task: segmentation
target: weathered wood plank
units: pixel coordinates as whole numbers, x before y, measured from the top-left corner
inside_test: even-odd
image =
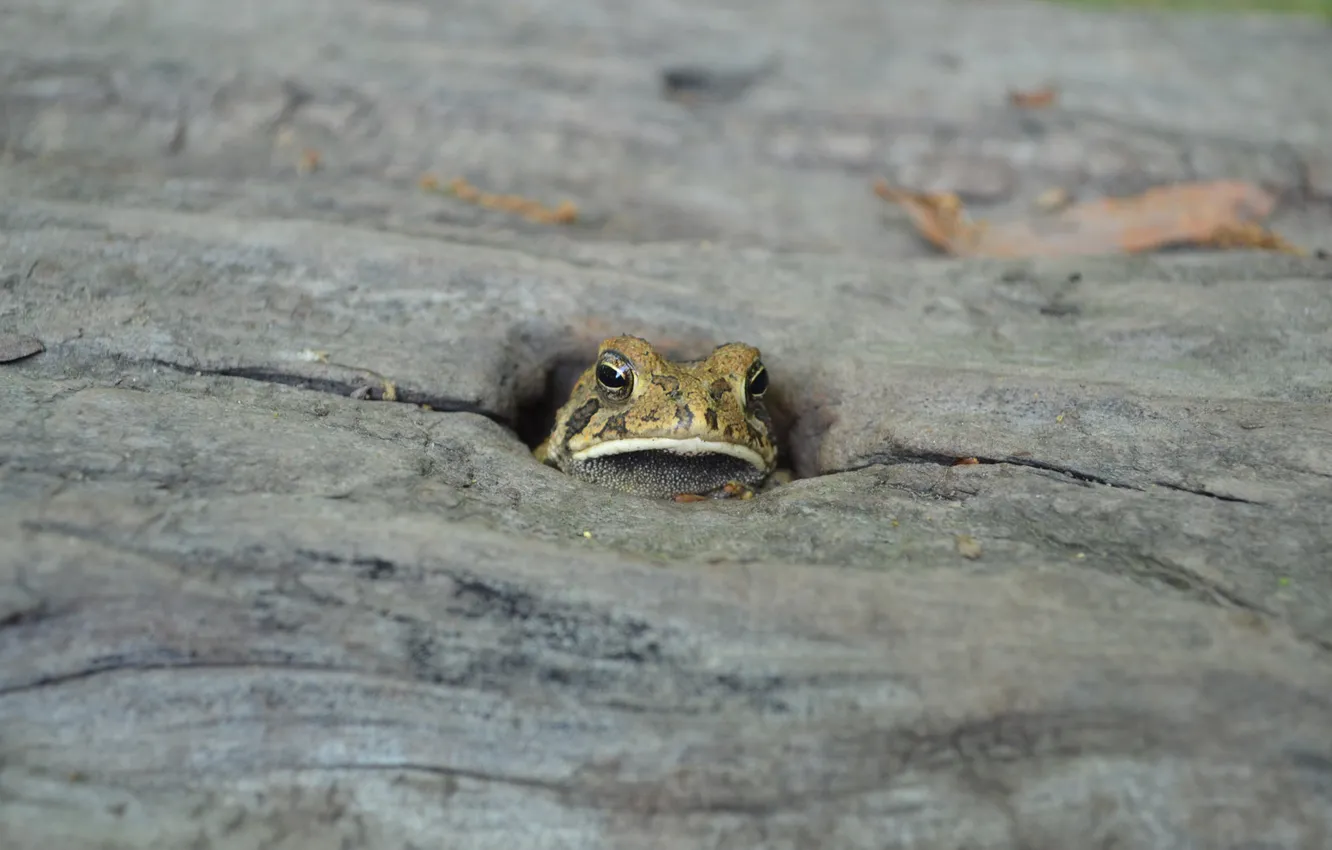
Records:
[[[1282,193],[1282,231],[1307,242],[1329,226],[1317,155],[1332,137],[1332,35],[1297,22],[1098,16],[1038,4],[684,3],[617,4],[241,3],[18,0],[0,11],[0,339],[38,338],[45,350],[0,365],[0,847],[770,848],[1324,848],[1332,839],[1332,270],[1327,261],[1238,254],[1006,264],[933,261],[867,190],[872,175],[957,188],[1005,215],[1054,182],[1096,193],[1186,177],[1248,177]],[[796,482],[746,502],[681,505],[629,499],[536,465],[523,441],[557,377],[601,337],[624,330],[686,350],[738,337],[763,348]],[[414,188],[425,169],[584,208],[580,225],[552,230]],[[659,97],[660,71],[677,66],[740,74],[777,57],[747,90],[704,91],[691,106]],[[1003,98],[1056,76],[1059,107],[1016,116]],[[303,148],[319,149],[320,169],[299,170]],[[1246,56],[1243,81],[1225,84],[1236,54]]]

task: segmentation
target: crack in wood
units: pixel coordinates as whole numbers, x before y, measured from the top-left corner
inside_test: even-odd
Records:
[[[1146,493],[1146,488],[1063,465],[1032,458],[1012,456],[992,457],[981,455],[933,453],[910,450],[898,450],[888,454],[871,455],[864,463],[829,471],[823,474],[854,471],[878,465],[889,466],[905,464],[931,464],[946,467],[958,466],[962,460],[974,459],[979,465],[1005,465],[1026,467],[1055,473],[1083,484],[1098,484],[1114,488]],[[1161,480],[1153,480],[1153,484],[1175,491],[1204,497],[1226,502],[1265,506],[1267,503]]]
[[[152,359],[141,362],[170,369],[185,374],[230,377],[292,387],[346,397],[352,397],[365,384],[298,374],[271,367],[249,366],[221,367],[208,367],[184,364],[162,359]],[[513,426],[510,418],[471,401],[445,396],[414,392],[399,388],[394,402],[429,407],[433,412],[448,413],[470,413],[483,416],[511,430]]]

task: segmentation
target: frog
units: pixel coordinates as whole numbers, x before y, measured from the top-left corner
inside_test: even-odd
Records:
[[[773,422],[763,400],[769,386],[769,374],[757,347],[738,341],[718,345],[703,359],[672,361],[645,339],[630,335],[618,335],[601,341],[594,362],[579,376],[566,403],[557,412],[551,434],[533,451],[538,460],[579,479],[645,497],[690,501],[750,497],[774,481],[778,453]]]

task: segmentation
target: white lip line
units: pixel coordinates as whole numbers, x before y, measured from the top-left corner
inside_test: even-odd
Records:
[[[760,455],[749,447],[725,442],[708,441],[695,437],[683,439],[661,437],[657,438],[633,438],[621,439],[598,444],[572,454],[572,459],[583,460],[638,451],[653,450],[689,455],[698,454],[722,454],[744,461],[760,468],[766,465]]]

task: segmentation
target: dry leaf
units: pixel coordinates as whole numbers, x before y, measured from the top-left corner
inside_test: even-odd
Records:
[[[1299,254],[1301,250],[1256,224],[1275,208],[1275,198],[1259,186],[1241,181],[1195,182],[1158,187],[1128,198],[1108,198],[1080,203],[1053,214],[1001,222],[970,221],[960,200],[952,193],[930,194],[897,189],[880,180],[873,188],[877,195],[903,207],[924,239],[955,256],[996,258],[1074,256],[1113,253],[1138,253],[1173,245],[1189,244],[1221,248],[1258,248]]]
[[[1011,104],[1019,108],[1028,109],[1036,109],[1048,107],[1055,102],[1057,95],[1057,89],[1049,86],[1031,92],[1009,91],[1009,100]]]
[[[1230,248],[1248,248],[1277,251],[1286,253],[1299,254],[1303,253],[1300,249],[1268,230],[1255,223],[1247,222],[1219,227],[1204,244],[1210,247],[1225,249]]]
[[[516,195],[502,195],[483,192],[470,184],[463,178],[456,178],[451,181],[447,190],[441,189],[438,178],[432,174],[425,174],[418,181],[419,187],[426,191],[447,191],[461,200],[491,209],[518,214],[531,221],[546,224],[573,224],[577,219],[577,209],[575,205],[566,201],[553,208],[547,207],[537,201]]]
[[[980,460],[976,457],[966,457],[962,458],[958,458],[952,465],[954,466],[969,465],[978,465]]]

